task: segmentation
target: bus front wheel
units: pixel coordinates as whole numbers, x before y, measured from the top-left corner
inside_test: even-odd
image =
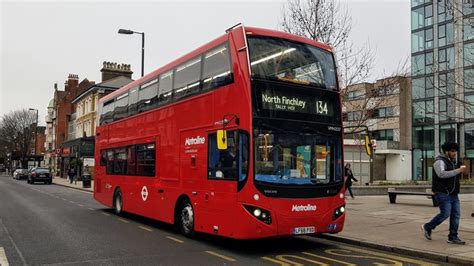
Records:
[[[120,189],[119,189],[115,192],[114,196],[114,200],[113,202],[114,210],[115,214],[121,216],[123,212],[123,204],[122,195]]]
[[[180,230],[183,235],[187,237],[192,237],[194,234],[194,211],[191,203],[187,200],[182,203],[179,213],[179,224]]]

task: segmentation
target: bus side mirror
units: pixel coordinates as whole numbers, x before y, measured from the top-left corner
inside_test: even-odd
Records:
[[[227,150],[227,134],[226,130],[218,130],[217,133],[217,146],[218,150]]]

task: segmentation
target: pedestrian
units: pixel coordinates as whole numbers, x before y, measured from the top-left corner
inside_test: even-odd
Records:
[[[460,206],[460,202],[458,196],[460,189],[460,181],[461,175],[465,170],[466,165],[461,165],[458,169],[456,165],[457,152],[459,148],[458,144],[451,142],[447,142],[442,145],[442,153],[435,158],[433,165],[432,189],[435,198],[439,204],[440,213],[435,216],[427,223],[422,225],[423,234],[426,239],[431,240],[431,234],[434,229],[448,218],[450,218],[449,227],[449,233],[447,242],[453,244],[464,245],[465,241],[461,240],[458,236],[458,231],[461,213]]]
[[[70,184],[72,184],[75,178],[76,174],[74,167],[70,167],[67,173],[67,176],[68,174]]]
[[[359,181],[354,177],[353,172],[352,172],[350,163],[347,163],[344,168],[344,173],[346,178],[345,183],[346,192],[348,190],[352,199],[354,199],[354,196],[351,188],[352,186],[352,181],[353,179],[356,183],[357,182]]]

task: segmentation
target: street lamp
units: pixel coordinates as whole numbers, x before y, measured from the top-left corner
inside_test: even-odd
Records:
[[[34,155],[36,155],[37,136],[38,120],[38,109],[30,108],[29,107],[29,111],[34,111],[36,112],[35,127],[35,132],[34,149]],[[36,163],[36,157],[35,159],[35,165]]]
[[[145,41],[145,33],[143,32],[136,32],[131,30],[123,29],[119,29],[118,33],[121,34],[125,34],[129,35],[134,34],[141,34],[142,36],[142,52],[141,69],[141,75],[143,78],[144,74],[144,57],[145,47],[144,49]]]

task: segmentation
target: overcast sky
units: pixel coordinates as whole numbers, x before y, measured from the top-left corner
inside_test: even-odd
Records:
[[[97,83],[101,82],[100,70],[104,61],[131,64],[134,79],[140,78],[141,68],[141,36],[137,34],[133,35],[117,35],[118,28],[123,28],[146,33],[145,52],[145,74],[219,36],[229,27],[240,22],[246,25],[274,29],[278,29],[285,0],[219,1],[93,1],[10,1],[0,0],[0,46],[1,54],[0,77],[0,117],[8,112],[24,108],[32,108],[39,109],[40,125],[44,125],[48,102],[53,96],[55,83],[63,90],[65,81],[69,74],[77,74],[80,81],[86,78]],[[376,53],[376,66],[369,82],[395,72],[400,62],[404,62],[410,56],[410,0],[342,0],[343,4],[347,5],[353,20],[353,28],[350,39],[357,45],[369,44]]]

